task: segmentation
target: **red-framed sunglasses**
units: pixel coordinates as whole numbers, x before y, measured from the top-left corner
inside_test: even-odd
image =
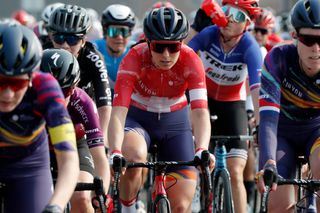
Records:
[[[151,51],[153,51],[157,53],[162,53],[167,49],[169,53],[176,53],[180,51],[182,43],[180,42],[173,42],[169,43],[167,42],[163,42],[151,41],[153,42],[149,42]]]
[[[315,43],[319,43],[317,44],[320,45],[320,36],[311,35],[299,34],[298,33],[297,38],[298,40],[305,45],[309,47],[313,46]]]
[[[0,77],[0,91],[2,91],[8,88],[9,88],[13,91],[16,92],[27,87],[29,85],[30,79],[25,79],[10,77]]]

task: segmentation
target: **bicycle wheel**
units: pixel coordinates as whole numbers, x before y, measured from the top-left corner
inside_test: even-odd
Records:
[[[233,213],[234,211],[232,198],[232,194],[230,182],[230,177],[227,171],[228,170],[220,170],[216,175],[214,179],[214,184],[213,191],[214,199],[213,212],[216,213]]]
[[[171,213],[171,210],[169,200],[165,197],[158,197],[155,199],[155,203],[153,205],[153,211],[151,212],[156,213]]]

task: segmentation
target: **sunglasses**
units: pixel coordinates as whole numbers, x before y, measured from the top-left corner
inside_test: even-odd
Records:
[[[121,35],[124,38],[126,38],[130,36],[131,34],[131,32],[129,28],[123,27],[115,27],[109,26],[107,29],[106,34],[108,37],[112,37],[113,38],[117,37]]]
[[[11,77],[0,77],[0,91],[2,91],[8,88],[9,88],[13,91],[16,92],[27,87],[29,85],[30,79],[13,78]]]
[[[176,53],[180,51],[181,49],[181,42],[169,43],[149,42],[151,51],[153,51],[157,53],[162,53],[167,49],[169,53]]]
[[[297,37],[298,40],[305,45],[309,47],[310,47],[317,43],[320,47],[320,36],[308,35],[298,34]]]
[[[75,86],[71,86],[71,87],[62,88],[62,92],[63,92],[65,98],[66,98],[72,95],[73,92],[75,88]]]
[[[249,16],[243,11],[237,8],[226,5],[222,7],[222,10],[226,16],[227,17],[228,17],[232,16],[233,20],[237,23],[241,23],[247,21],[245,20],[250,20]]]
[[[53,37],[53,41],[58,44],[61,45],[66,41],[69,46],[73,46],[79,43],[80,40],[83,39],[83,36],[75,35],[70,35],[58,34],[54,34]]]
[[[268,34],[268,30],[267,29],[259,28],[254,28],[255,33],[261,32],[259,33],[263,35],[264,35]]]

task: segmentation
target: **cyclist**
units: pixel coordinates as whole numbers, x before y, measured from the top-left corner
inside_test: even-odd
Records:
[[[37,22],[36,26],[33,27],[33,30],[38,37],[42,45],[43,45],[49,42],[48,29],[49,18],[50,16],[56,8],[65,5],[62,3],[57,2],[59,3],[54,3],[46,6],[42,12],[41,15],[41,20],[38,22]]]
[[[49,18],[49,27],[52,34],[51,39],[53,47],[67,50],[77,57],[79,64],[81,73],[80,76],[80,81],[78,86],[87,92],[89,96],[93,98],[97,106],[100,120],[100,124],[105,136],[105,144],[107,147],[107,129],[111,111],[111,94],[107,71],[102,56],[91,43],[85,40],[85,36],[91,25],[89,16],[85,9],[76,5],[64,5],[64,6],[57,8]]]
[[[320,92],[319,80],[320,66],[320,12],[319,14],[320,2],[317,0],[299,0],[291,10],[291,23],[295,30],[294,37],[298,43],[274,47],[265,58],[261,79],[260,112],[261,119],[259,133],[260,163],[262,170],[258,175],[258,187],[261,192],[265,191],[262,175],[265,169],[271,170],[276,178],[277,171],[282,178],[294,178],[296,169],[297,156],[303,154],[309,159],[312,174],[314,179],[320,179],[319,161],[320,159],[320,124],[319,98]],[[277,191],[270,193],[269,212],[282,212],[287,211],[294,212],[289,208],[294,202],[294,190],[293,186],[282,186],[276,187],[276,183],[274,183],[272,189]]]
[[[104,39],[96,40],[95,42],[97,49],[101,52],[104,57],[108,73],[109,81],[113,92],[118,70],[119,65],[124,56],[126,55],[129,50],[129,44],[131,34],[134,27],[136,23],[136,19],[132,9],[124,5],[118,4],[114,4],[109,6],[103,11],[101,21],[103,28]]]
[[[259,123],[258,110],[258,100],[260,81],[259,75],[262,65],[262,56],[258,45],[253,36],[246,30],[250,24],[251,20],[260,10],[257,0],[222,0],[222,8],[228,20],[227,27],[209,26],[204,29],[194,37],[188,44],[194,51],[198,52],[206,70],[206,76],[208,95],[208,102],[210,114],[217,115],[219,119],[215,122],[211,132],[216,135],[247,135],[247,115],[245,107],[246,91],[246,79],[249,74],[249,81],[255,112],[255,117],[257,124]],[[232,191],[235,209],[238,212],[246,212],[246,191],[243,182],[243,173],[247,159],[247,143],[235,140],[226,144],[227,152],[227,163],[231,178]]]
[[[42,50],[40,43],[35,34],[29,29],[21,25],[0,25],[0,53],[1,57],[0,62],[0,175],[0,182],[6,185],[4,192],[4,212],[43,212],[49,213],[62,212],[72,194],[75,187],[79,170],[79,163],[76,150],[76,140],[73,126],[65,105],[63,95],[56,80],[50,75],[37,72]],[[46,125],[58,160],[58,176],[55,190],[52,195],[52,181],[49,162],[48,138],[45,127]]]
[[[99,120],[96,107],[91,98],[81,89],[77,87],[77,85],[80,79],[80,72],[79,65],[76,58],[72,54],[65,50],[61,49],[48,49],[43,52],[41,67],[40,65],[41,71],[51,73],[58,81],[65,97],[67,105],[67,108],[69,112],[77,133],[77,145],[80,163],[80,174],[77,182],[85,182],[92,183],[94,174],[102,177],[105,187],[105,191],[108,191],[109,177],[109,165],[105,154],[103,133],[100,127]],[[71,212],[94,212],[91,203],[90,191],[82,191],[80,192],[75,192],[71,199]]]
[[[281,42],[282,42],[282,39],[273,32],[275,25],[275,18],[271,11],[269,11],[266,9],[262,9],[261,13],[257,16],[254,22],[254,26],[253,33],[257,41],[260,45],[265,47],[268,51],[270,51],[272,47]]]
[[[139,44],[132,48],[120,64],[115,90],[112,113],[109,128],[109,134],[110,148],[112,152],[111,163],[114,156],[122,157],[122,153],[127,161],[145,161],[147,157],[147,150],[153,141],[157,141],[158,155],[158,160],[166,160],[183,161],[192,160],[195,155],[194,146],[188,114],[189,110],[184,90],[189,89],[191,105],[191,115],[195,125],[193,131],[196,143],[196,156],[200,156],[201,152],[208,148],[210,136],[210,124],[208,111],[204,70],[200,59],[192,50],[181,42],[187,35],[189,27],[187,20],[183,13],[179,9],[161,7],[150,11],[144,20],[144,32],[148,42]],[[168,167],[169,176],[167,176],[168,186],[172,186],[167,191],[173,212],[186,212],[191,211],[191,203],[195,190],[197,173],[193,167]],[[124,211],[135,212],[134,204],[141,182],[141,175],[142,169],[131,169],[126,171],[120,182],[120,196]],[[213,156],[211,167],[215,166]]]

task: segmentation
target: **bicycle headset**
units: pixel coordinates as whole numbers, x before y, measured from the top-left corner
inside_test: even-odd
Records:
[[[150,11],[144,20],[143,26],[144,30],[144,34],[149,41],[157,40],[180,41],[187,37],[189,29],[189,24],[184,14],[179,10],[175,8],[169,7],[162,7],[160,8],[156,8]]]
[[[291,23],[292,25],[296,30],[297,33],[300,28],[309,28],[320,29],[320,1],[318,0],[301,0],[296,3],[291,11]]]
[[[26,74],[30,74],[36,69],[40,63],[42,52],[42,48],[40,43],[37,37],[32,30],[22,25],[12,24],[0,24],[0,74],[8,76],[16,76]]]
[[[91,22],[90,17],[86,10],[86,9],[76,5],[66,5],[59,7],[54,10],[49,19],[49,30],[55,33],[68,34],[72,34],[85,35],[89,30],[91,26]]]
[[[57,80],[58,81],[61,88],[66,88],[71,87],[75,85],[79,82],[80,78],[80,70],[78,62],[76,58],[69,52],[63,49],[57,49],[54,48],[50,49],[44,50],[40,67],[40,70],[44,72],[51,73]]]

